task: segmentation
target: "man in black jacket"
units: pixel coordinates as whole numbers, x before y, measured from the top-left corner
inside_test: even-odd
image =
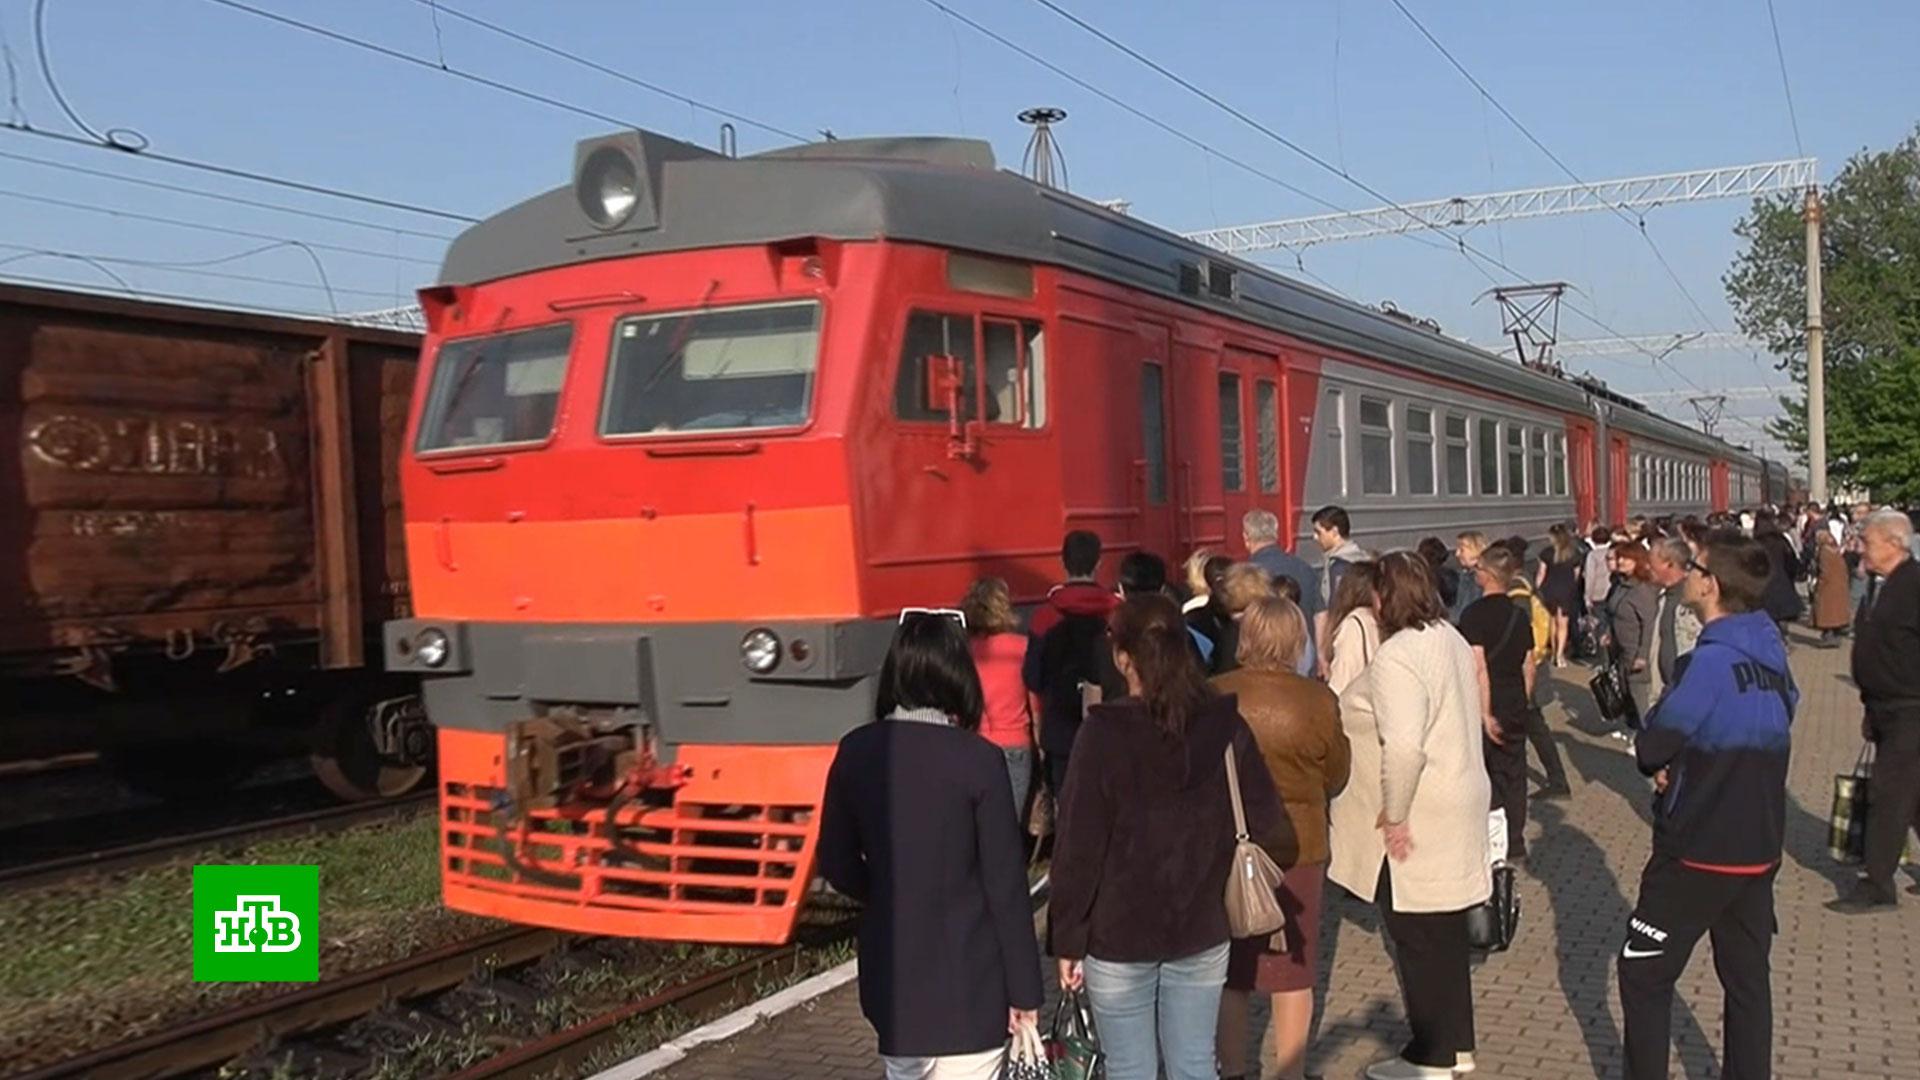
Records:
[[[1920,828],[1920,568],[1909,551],[1914,526],[1904,513],[1885,509],[1868,516],[1862,526],[1862,564],[1878,578],[1871,585],[1856,617],[1851,669],[1864,706],[1863,737],[1876,744],[1866,835],[1865,870],[1854,892],[1827,906],[1843,914],[1859,914],[1895,908],[1894,876],[1909,828]]]
[[[1077,529],[1066,536],[1061,553],[1068,580],[1054,587],[1030,619],[1028,644],[1023,664],[1023,680],[1028,691],[1039,699],[1039,747],[1046,759],[1049,784],[1057,799],[1063,788],[1070,754],[1082,721],[1084,685],[1100,686],[1117,696],[1125,690],[1112,668],[1106,622],[1120,598],[1094,580],[1102,549],[1098,535]]]

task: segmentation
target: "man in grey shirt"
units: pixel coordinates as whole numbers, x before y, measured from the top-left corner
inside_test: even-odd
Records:
[[[1692,556],[1690,547],[1683,537],[1673,536],[1654,541],[1650,551],[1650,568],[1654,584],[1659,588],[1655,620],[1655,639],[1651,654],[1649,700],[1657,703],[1666,688],[1672,685],[1676,675],[1675,667],[1678,657],[1692,651],[1701,630],[1698,616],[1682,602],[1682,591]]]

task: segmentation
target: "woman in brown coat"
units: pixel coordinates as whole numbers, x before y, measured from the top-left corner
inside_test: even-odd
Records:
[[[1839,637],[1851,623],[1849,576],[1845,560],[1831,532],[1823,527],[1816,531],[1816,565],[1817,579],[1814,598],[1814,627],[1821,630],[1822,647],[1837,647]]]
[[[1238,617],[1237,669],[1214,677],[1213,683],[1222,693],[1235,695],[1278,791],[1296,843],[1293,851],[1270,851],[1285,873],[1279,899],[1288,920],[1279,935],[1234,941],[1230,948],[1226,988],[1222,997],[1217,1050],[1223,1078],[1239,1076],[1246,1072],[1249,998],[1256,991],[1272,995],[1273,1041],[1279,1076],[1288,1080],[1303,1078],[1315,983],[1322,887],[1329,855],[1327,809],[1329,800],[1345,786],[1350,766],[1350,748],[1339,719],[1338,698],[1322,683],[1295,673],[1310,631],[1300,608],[1282,597],[1264,597],[1251,601]]]

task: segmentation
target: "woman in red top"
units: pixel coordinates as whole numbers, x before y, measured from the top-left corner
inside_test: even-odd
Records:
[[[1007,583],[998,578],[985,578],[973,583],[961,604],[982,689],[985,706],[978,732],[1001,749],[1005,758],[1017,820],[1024,821],[1034,762],[1028,694],[1021,676],[1028,638],[1020,631]]]

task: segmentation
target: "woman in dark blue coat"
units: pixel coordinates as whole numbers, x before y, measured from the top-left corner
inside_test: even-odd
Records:
[[[843,737],[828,776],[819,843],[820,871],[837,890],[866,903],[859,934],[861,1009],[875,1029],[889,1080],[998,1076],[1007,1036],[1015,1026],[1034,1024],[1043,994],[1021,840],[1002,754],[976,732],[984,704],[965,629],[955,613],[914,613],[904,618],[880,673],[876,719]]]

